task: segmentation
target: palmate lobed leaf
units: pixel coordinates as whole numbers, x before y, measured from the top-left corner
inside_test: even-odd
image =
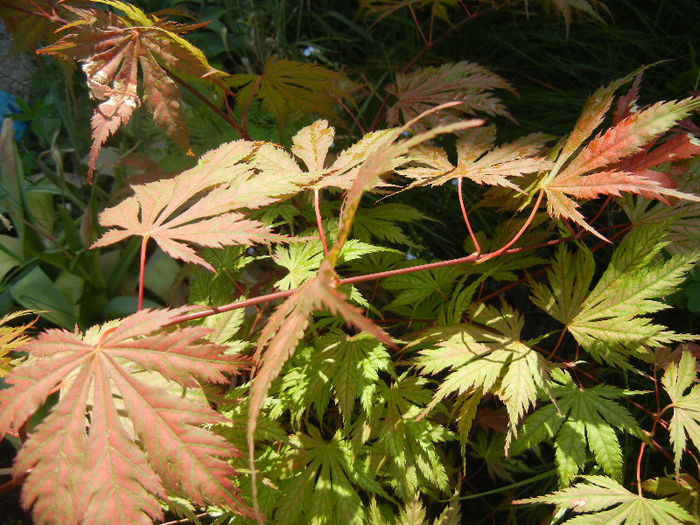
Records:
[[[430,334],[430,338],[438,337],[442,331],[446,337],[433,349],[422,350],[416,362],[422,373],[434,375],[449,370],[448,374],[438,387],[432,401],[427,406],[424,413],[428,412],[447,396],[453,393],[467,397],[475,395],[479,398],[483,392],[492,392],[505,403],[509,417],[509,434],[505,444],[507,450],[511,439],[518,436],[518,424],[527,410],[534,406],[539,389],[543,387],[549,373],[547,364],[543,357],[521,340],[520,333],[524,324],[523,317],[506,304],[500,309],[483,305],[471,310],[473,323],[441,328]]]
[[[84,333],[50,329],[21,348],[31,357],[5,378],[10,387],[0,392],[0,436],[20,428],[57,387],[61,393],[59,401],[20,450],[13,469],[15,477],[29,472],[23,488],[22,503],[27,508],[32,505],[36,523],[102,523],[116,519],[128,523],[149,523],[164,516],[155,497],[164,497],[167,491],[183,494],[200,505],[207,502],[226,506],[243,515],[253,516],[230,478],[237,473],[222,459],[238,453],[227,441],[200,426],[223,421],[207,404],[184,397],[177,397],[140,379],[133,370],[150,370],[183,387],[199,390],[201,382],[226,382],[225,373],[235,373],[248,366],[243,358],[224,354],[224,347],[201,341],[208,329],[199,327],[186,327],[169,333],[160,330],[186,309],[141,311],[120,321],[92,328]]]
[[[676,473],[678,473],[682,456],[686,448],[688,436],[696,448],[700,449],[700,385],[695,384],[696,378],[696,361],[690,351],[684,351],[679,362],[670,364],[662,378],[662,383],[671,400],[673,409],[673,416],[670,422],[669,429],[670,440],[673,446]],[[686,392],[690,387],[690,391]]]
[[[163,250],[173,257],[203,266],[213,271],[213,267],[195,252],[190,243],[215,248],[235,244],[250,244],[258,242],[283,241],[284,237],[271,233],[263,223],[246,218],[243,213],[231,211],[243,208],[257,208],[300,190],[292,173],[274,177],[269,173],[254,170],[249,160],[260,144],[242,140],[224,144],[202,156],[197,166],[173,178],[132,186],[134,195],[125,199],[117,205],[99,214],[100,225],[113,228],[105,232],[91,248],[111,245],[133,235],[154,239]],[[188,208],[184,206],[196,199]]]
[[[669,307],[660,299],[674,291],[697,260],[697,254],[677,255],[664,262],[654,262],[655,258],[666,244],[663,239],[667,232],[667,224],[661,223],[639,226],[625,237],[613,254],[607,268],[593,290],[589,291],[595,268],[592,256],[585,248],[573,255],[561,246],[548,273],[548,284],[532,283],[533,303],[564,324],[579,344],[598,361],[627,368],[630,356],[643,357],[649,354],[649,347],[658,347],[674,341],[681,341],[688,338],[651,321],[647,315]]]
[[[41,53],[55,55],[81,62],[92,97],[101,101],[91,120],[93,144],[90,151],[88,176],[91,181],[99,152],[103,144],[119,127],[128,123],[135,108],[142,104],[137,90],[139,64],[142,72],[143,99],[158,125],[183,149],[189,149],[189,136],[185,123],[185,114],[177,85],[169,76],[168,69],[195,78],[225,75],[209,65],[203,53],[180,36],[201,25],[185,25],[149,16],[133,5],[113,0],[95,0],[125,12],[125,17],[93,9],[66,7],[78,18],[61,28],[66,35],[56,42],[40,50]]]
[[[661,525],[692,523],[694,518],[677,503],[666,499],[651,499],[630,492],[616,481],[604,476],[582,476],[584,481],[554,493],[542,496],[513,501],[517,504],[544,503],[555,504],[559,509],[568,508],[580,515],[565,521],[569,525],[618,524]]]
[[[574,383],[570,375],[558,369],[554,369],[551,374],[553,380],[547,385],[549,395],[556,400],[538,409],[526,418],[520,430],[519,435],[512,448],[513,454],[519,454],[546,439],[554,437],[555,458],[561,486],[568,485],[584,465],[586,460],[586,449],[590,450],[605,473],[614,478],[620,480],[622,475],[622,451],[614,429],[616,428],[626,433],[638,436],[640,432],[638,424],[629,412],[615,401],[624,395],[623,391],[613,386],[603,384],[588,388],[583,388]]]
[[[350,82],[344,75],[316,64],[278,58],[271,56],[266,62],[261,75],[249,74],[234,74],[224,81],[228,87],[239,88],[235,101],[239,109],[244,111],[250,100],[254,97],[261,100],[263,109],[272,113],[279,124],[285,123],[296,113],[315,113],[328,118],[334,118],[334,110],[338,100],[350,96],[349,86]]]
[[[437,67],[427,67],[409,74],[398,74],[394,83],[387,86],[386,91],[398,99],[387,111],[386,120],[390,126],[409,122],[419,115],[441,104],[451,102],[460,102],[461,104],[443,110],[439,115],[435,114],[427,115],[424,120],[414,123],[414,128],[420,131],[457,120],[467,115],[473,115],[479,112],[494,116],[511,117],[503,103],[490,92],[494,89],[503,89],[515,93],[514,89],[506,80],[477,64],[468,62],[457,62]]]
[[[638,160],[636,164],[632,157],[647,149],[678,122],[700,106],[700,98],[689,98],[681,101],[661,102],[629,114],[584,145],[585,141],[601,123],[612,103],[614,91],[633,76],[629,75],[598,90],[586,103],[574,130],[563,142],[551,171],[540,178],[536,187],[544,192],[547,198],[547,210],[552,217],[570,220],[599,237],[605,238],[589,225],[578,209],[579,205],[574,199],[592,199],[602,195],[620,196],[623,192],[636,194],[665,201],[670,197],[699,202],[700,197],[677,190],[671,179],[659,172],[648,169],[651,162],[663,162],[676,153],[661,149],[657,157],[651,156],[645,161]]]
[[[496,129],[494,125],[490,125],[463,131],[457,141],[457,166],[453,166],[447,155],[442,149],[432,146],[417,148],[408,155],[411,160],[422,167],[410,167],[398,170],[399,173],[415,180],[409,187],[430,185],[435,186],[442,185],[456,178],[464,178],[478,184],[501,186],[521,191],[509,178],[551,169],[553,163],[539,155],[548,137],[543,134],[533,134],[515,141],[495,147]]]

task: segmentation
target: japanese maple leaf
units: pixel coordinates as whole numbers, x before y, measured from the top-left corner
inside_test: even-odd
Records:
[[[631,77],[628,76],[596,91],[587,101],[574,130],[564,142],[552,170],[539,181],[538,186],[546,195],[549,214],[554,217],[568,219],[600,237],[605,238],[590,226],[578,209],[578,204],[574,199],[592,199],[602,195],[620,196],[623,192],[639,194],[649,198],[663,199],[668,196],[699,202],[699,197],[681,192],[669,186],[667,181],[645,170],[649,161],[635,166],[626,166],[622,162],[656,140],[692,111],[700,106],[700,98],[689,98],[681,101],[661,102],[632,113],[592,139],[587,144],[583,144],[600,124],[612,103],[614,91]]]
[[[134,109],[140,106],[142,101],[137,92],[139,64],[142,72],[143,98],[156,123],[183,149],[189,149],[189,136],[185,123],[185,116],[178,87],[168,74],[168,69],[193,78],[225,75],[209,65],[203,53],[180,36],[202,25],[185,25],[148,16],[137,7],[115,0],[94,0],[122,10],[126,16],[120,17],[114,14],[93,9],[68,7],[78,18],[61,29],[68,33],[55,43],[40,50],[41,53],[56,55],[81,62],[86,75],[91,96],[101,101],[91,120],[93,144],[90,151],[88,177],[92,177],[99,152],[105,142],[120,126],[128,123]]]
[[[630,492],[618,482],[606,476],[594,475],[596,476],[581,476],[584,481],[550,494],[542,496],[513,501],[514,504],[544,503],[554,504],[561,509],[567,508],[579,515],[564,522],[571,525],[598,524],[620,524],[624,523],[646,525],[660,525],[690,523],[694,522],[693,517],[676,502],[665,499],[652,499]]]
[[[662,379],[662,383],[672,402],[673,414],[669,427],[670,438],[674,451],[676,474],[679,470],[681,457],[687,446],[687,436],[694,443],[695,447],[700,449],[700,409],[700,385],[695,384],[696,378],[696,362],[691,352],[685,351],[678,363],[671,363],[667,369]]]
[[[253,162],[256,167],[273,178],[293,176],[294,180],[306,188],[316,190],[331,187],[347,190],[351,187],[360,167],[372,153],[380,149],[393,130],[381,130],[369,133],[357,142],[339,154],[331,164],[327,162],[328,153],[335,135],[335,129],[325,120],[318,120],[312,124],[301,129],[292,139],[292,153],[307,166],[305,172],[290,154],[272,144],[263,144],[257,151]]]
[[[275,201],[281,196],[298,192],[300,188],[294,184],[293,173],[284,177],[255,171],[247,161],[260,144],[240,140],[225,144],[203,156],[197,166],[173,178],[132,186],[134,195],[101,213],[98,218],[102,226],[111,227],[92,247],[108,246],[133,235],[140,235],[146,240],[152,237],[164,251],[173,257],[203,266],[213,271],[213,267],[195,252],[190,243],[208,247],[219,247],[232,244],[247,244],[285,239],[271,233],[263,223],[245,218],[243,213],[230,211],[242,208],[255,208]]]
[[[244,515],[252,515],[231,479],[236,473],[224,459],[239,452],[224,439],[200,426],[220,422],[224,419],[203,402],[182,394],[183,387],[191,391],[201,390],[200,382],[226,383],[226,374],[239,372],[246,364],[240,356],[225,355],[225,348],[201,340],[209,329],[191,326],[168,332],[161,330],[187,308],[171,310],[143,310],[124,319],[91,328],[85,333],[51,329],[21,348],[30,357],[6,377],[9,388],[0,391],[0,438],[12,429],[17,432],[57,388],[60,392],[59,400],[20,449],[13,468],[14,477],[26,475],[22,495],[22,506],[32,507],[36,523],[147,523],[164,517],[156,497],[165,498],[166,491],[184,495],[198,504],[211,503],[225,505]],[[179,385],[174,395],[163,385]]]
[[[426,167],[410,167],[398,171],[403,175],[416,180],[411,186],[438,186],[457,178],[469,179],[475,183],[508,187],[517,191],[521,190],[508,178],[521,176],[527,173],[533,173],[551,168],[552,163],[538,155],[548,137],[542,134],[533,134],[503,145],[495,147],[496,127],[492,125],[463,131],[457,141],[457,166],[453,166],[444,150],[434,146],[422,146],[409,154],[409,159]]]
[[[438,329],[430,336],[444,339],[434,348],[421,351],[416,363],[424,375],[449,372],[437,390],[433,399],[426,408],[425,412],[430,410],[451,393],[471,395],[475,392],[493,392],[505,403],[509,417],[509,435],[506,441],[506,450],[512,437],[517,435],[517,426],[521,418],[535,404],[538,389],[542,388],[549,373],[545,359],[521,340],[520,333],[524,325],[523,317],[506,304],[500,309],[482,305],[473,311],[474,324],[465,324]]]
[[[415,123],[415,129],[425,129],[456,120],[464,116],[481,112],[489,115],[511,117],[502,102],[490,92],[495,89],[504,89],[514,93],[514,89],[506,80],[477,64],[468,62],[458,62],[436,67],[427,67],[409,74],[398,74],[394,83],[387,86],[385,91],[399,99],[387,110],[386,119],[390,126],[403,122],[407,122],[427,110],[446,102],[459,102],[463,104],[447,109],[438,115],[429,115],[421,121]]]
[[[224,81],[228,87],[240,88],[237,93],[236,104],[243,111],[254,97],[260,99],[264,110],[271,112],[279,123],[284,123],[295,113],[314,113],[331,118],[338,99],[349,97],[349,80],[342,74],[315,64],[276,58],[272,56],[266,61],[262,75],[248,74],[234,74]]]

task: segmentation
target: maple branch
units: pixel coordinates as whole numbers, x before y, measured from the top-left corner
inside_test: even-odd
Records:
[[[363,135],[366,133],[364,128],[351,110],[347,106],[339,97],[336,97],[336,102],[343,108],[353,121]]]
[[[543,192],[540,190],[536,201],[528,218],[512,239],[502,247],[496,251],[485,255],[478,260],[477,263],[482,263],[503,253],[519,239],[532,221],[536,213],[543,196]]]
[[[256,92],[265,74],[264,71],[256,80],[253,86],[242,117],[241,121],[241,125],[245,130],[245,124],[249,110],[253,100],[255,92]]]
[[[426,47],[430,47],[430,42],[426,38],[424,33],[418,21],[412,6],[408,5],[409,9],[415,25]]]
[[[594,217],[589,221],[589,225],[592,225],[600,216],[611,200],[612,199],[612,195],[608,195],[606,199]]]
[[[138,300],[137,311],[140,311],[142,308],[144,285],[145,263],[146,257],[146,251],[147,243],[149,238],[147,235],[142,237],[141,247],[140,254],[139,273],[138,296]]]
[[[320,206],[319,189],[314,188],[314,207],[317,225],[323,248],[324,252],[324,256],[328,257],[328,249],[323,227],[321,214],[320,210]]]
[[[288,297],[293,294],[296,289],[276,292],[216,307],[212,307],[175,317],[165,326],[181,323],[206,317],[224,312]],[[429,263],[403,268],[339,279],[338,284],[351,284],[436,268],[466,263],[475,263],[479,257],[476,252],[464,257]],[[504,250],[500,255],[507,255],[554,245],[586,235],[591,232],[583,231],[568,237],[549,241],[525,247],[513,248]],[[479,302],[484,302],[508,290],[521,284],[528,279],[524,278],[519,281],[483,298]],[[546,267],[532,274],[529,277],[543,273]],[[604,229],[611,229],[623,226],[629,227],[629,224],[613,226]]]
[[[471,239],[474,245],[475,251],[478,254],[480,254],[481,250],[480,246],[473,231],[469,221],[465,207],[463,196],[462,188],[462,184],[463,178],[458,176],[458,183],[457,187],[458,191],[458,196],[461,209],[464,221],[466,225]]]
[[[219,108],[177,75],[168,69],[164,67],[163,68],[172,79],[191,93],[203,103],[232,126],[241,137],[246,140],[250,140],[250,138],[246,131],[231,117],[225,113]]]

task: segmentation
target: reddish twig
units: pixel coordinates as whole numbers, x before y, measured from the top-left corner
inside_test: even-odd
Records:
[[[323,227],[321,214],[320,210],[320,206],[319,189],[314,188],[314,207],[317,226],[323,247],[324,255],[328,257],[328,250],[327,243]]]
[[[191,93],[205,105],[231,125],[243,139],[250,140],[250,138],[246,131],[231,117],[225,113],[219,108],[173,72],[164,68],[167,73],[172,79]]]
[[[146,252],[147,244],[149,237],[145,235],[142,239],[140,254],[139,272],[138,293],[138,303],[137,310],[140,311],[142,307],[144,288],[144,278],[145,270]]]
[[[245,125],[248,113],[252,103],[254,95],[258,88],[264,76],[264,71],[258,78],[255,82],[252,89],[243,114],[241,120],[241,126],[245,131]]]
[[[530,214],[528,218],[520,229],[510,241],[494,252],[485,255],[477,260],[477,263],[481,263],[491,259],[502,254],[520,238],[532,221],[536,213],[542,198],[544,192],[540,191]]]
[[[464,202],[462,190],[462,184],[463,180],[462,177],[458,177],[458,182],[457,186],[458,192],[458,196],[461,209],[464,221],[468,230],[470,237],[474,245],[475,252],[480,255],[481,249],[479,244],[473,231],[468,218]]]

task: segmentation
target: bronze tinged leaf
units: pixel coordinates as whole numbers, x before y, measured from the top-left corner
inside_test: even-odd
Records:
[[[200,390],[200,382],[226,382],[225,373],[235,373],[247,366],[243,358],[224,354],[225,347],[201,341],[208,329],[200,327],[188,327],[168,333],[160,330],[187,309],[142,311],[122,320],[91,328],[86,333],[49,330],[21,348],[30,358],[6,376],[10,387],[0,392],[0,438],[11,429],[18,430],[57,387],[60,391],[60,400],[20,450],[13,471],[15,477],[29,473],[23,488],[22,503],[25,508],[32,506],[36,523],[149,523],[164,516],[156,497],[164,497],[167,491],[185,495],[198,504],[208,502],[226,506],[243,515],[252,515],[230,478],[237,473],[222,459],[238,453],[227,441],[200,426],[222,421],[222,417],[200,400],[170,393],[163,385],[170,383],[195,391]],[[155,381],[156,374],[167,381]]]
[[[91,181],[100,149],[107,139],[122,125],[127,124],[134,109],[140,106],[142,99],[137,92],[138,68],[140,63],[143,79],[143,100],[159,126],[183,149],[189,149],[189,136],[185,123],[185,115],[177,86],[168,74],[168,69],[195,78],[224,74],[210,66],[202,53],[179,35],[200,26],[179,24],[148,16],[138,8],[125,3],[109,0],[96,0],[126,12],[124,17],[93,9],[68,8],[78,17],[78,21],[69,23],[62,30],[68,33],[53,44],[40,50],[41,53],[56,55],[81,62],[92,97],[101,101],[92,118],[93,143],[90,151],[88,176]]]

